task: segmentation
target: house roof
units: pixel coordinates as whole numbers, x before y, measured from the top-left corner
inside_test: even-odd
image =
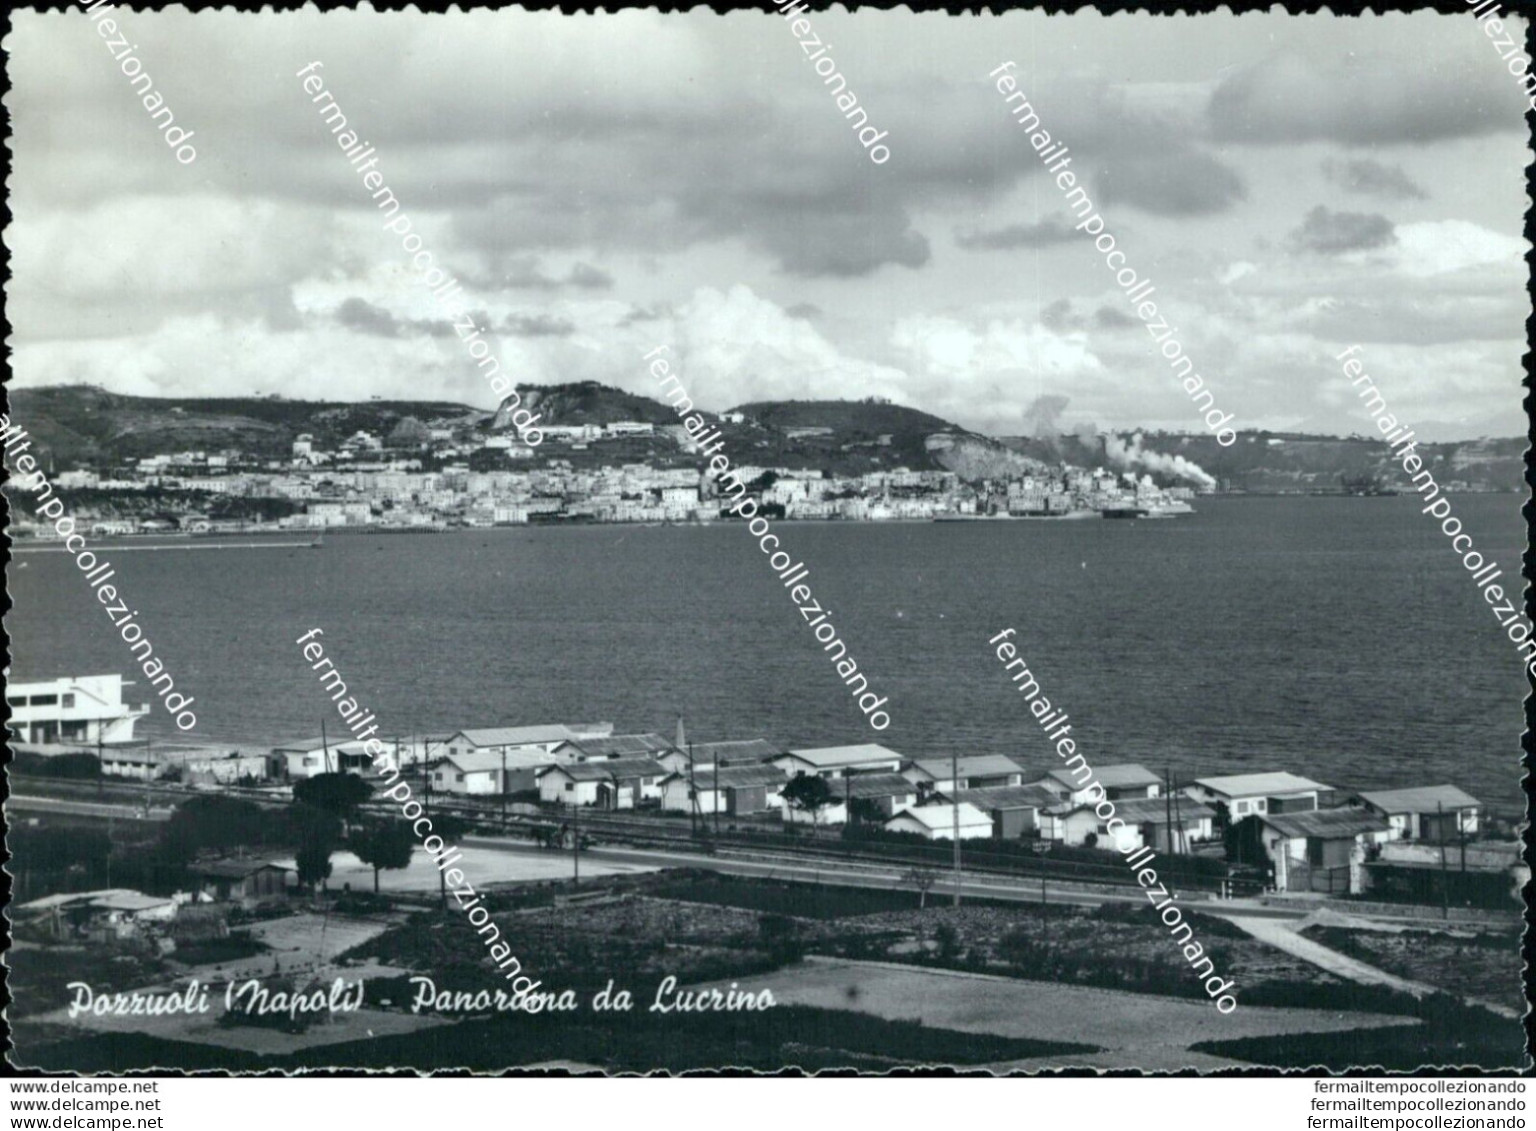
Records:
[[[998,786],[954,791],[953,798],[963,803],[969,803],[984,811],[1020,809],[1043,809],[1059,804],[1059,798],[1053,793],[1039,785],[1021,785],[1017,786]]]
[[[576,738],[578,734],[563,724],[468,729],[457,732],[452,738],[463,737],[476,747],[526,745],[562,742]]]
[[[857,745],[791,750],[785,756],[796,758],[818,768],[833,768],[882,761],[902,761],[900,754],[878,744],[861,744]]]
[[[917,786],[903,775],[895,773],[871,773],[855,775],[829,783],[833,793],[839,800],[846,798],[866,798],[908,796],[917,795]]]
[[[1259,814],[1259,819],[1288,838],[1340,839],[1353,837],[1361,833],[1387,830],[1390,826],[1384,818],[1360,809],[1338,809],[1316,810],[1277,814]]]
[[[580,754],[588,759],[617,758],[629,756],[661,754],[674,749],[673,745],[656,733],[643,733],[595,738],[572,739],[567,745],[576,747]]]
[[[665,773],[664,766],[650,758],[619,758],[597,761],[550,765],[536,772],[536,776],[541,778],[547,773],[560,772],[577,782],[594,781],[610,781],[643,777],[659,777]]]
[[[478,750],[460,755],[451,755],[441,760],[453,765],[462,773],[500,772],[504,764],[508,771],[534,766],[551,764],[554,756],[541,750],[523,750],[507,751],[504,756],[499,750]]]
[[[1132,798],[1112,801],[1117,815],[1127,824],[1168,824],[1170,820],[1181,823],[1215,817],[1215,810],[1184,795],[1170,798]]]
[[[893,816],[887,823],[903,818],[911,818],[927,828],[940,831],[953,829],[954,811],[958,807],[960,825],[964,827],[979,825],[991,826],[991,819],[975,806],[962,802],[957,807],[949,804],[933,804],[904,809]]]
[[[1023,767],[1012,759],[1004,755],[969,755],[953,760],[943,757],[916,759],[912,766],[935,780],[948,780],[952,775],[954,763],[958,763],[959,776],[995,776],[1023,774]]]
[[[222,878],[242,879],[259,871],[267,869],[275,869],[287,872],[293,870],[268,860],[254,858],[241,860],[215,860],[189,864],[187,870],[195,875]]]
[[[1229,797],[1265,796],[1279,794],[1319,790],[1325,791],[1333,788],[1287,772],[1264,772],[1259,773],[1200,778],[1195,780],[1194,784]]]
[[[783,771],[773,765],[722,765],[718,771],[718,778],[715,769],[696,770],[694,775],[696,788],[702,791],[712,791],[717,787],[725,789],[786,784],[788,780]],[[686,780],[689,776],[685,770],[668,775],[666,781]]]
[[[1423,813],[1434,813],[1441,804],[1448,811],[1477,807],[1481,802],[1453,785],[1447,784],[1392,790],[1361,792],[1357,796],[1367,804],[1388,814]]]
[[[1158,784],[1163,779],[1139,764],[1117,764],[1095,768],[1092,780],[1096,780],[1105,788],[1130,788]],[[1058,768],[1048,772],[1046,776],[1074,789],[1085,788],[1078,783],[1077,775],[1066,769]]]
[[[317,736],[311,739],[300,740],[282,744],[272,747],[272,754],[286,754],[313,753],[328,748],[333,752],[344,750],[350,754],[362,749],[367,743],[356,740],[341,739],[334,737],[327,739]]]
[[[735,764],[756,763],[766,761],[782,754],[784,750],[763,739],[750,739],[691,744],[692,754],[696,765],[711,764],[718,758],[722,767]]]
[[[143,910],[163,906],[172,902],[171,898],[150,896],[132,889],[101,889],[94,891],[56,894],[18,905],[16,911],[39,912],[75,904],[113,910]]]

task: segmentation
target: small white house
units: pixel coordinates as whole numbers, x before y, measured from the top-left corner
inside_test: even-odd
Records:
[[[1112,800],[1159,797],[1161,792],[1161,779],[1140,764],[1117,764],[1091,768],[1085,763],[1075,769],[1059,768],[1049,771],[1044,777],[1033,783],[1052,791],[1063,801],[1073,806],[1096,803],[1105,798]],[[1102,793],[1093,787],[1093,782],[1102,788]]]
[[[905,771],[905,775],[915,783],[935,792],[1021,785],[1026,772],[1020,765],[1005,755],[969,755],[956,758],[928,758],[915,760]]]
[[[805,773],[830,779],[855,774],[882,772],[899,773],[904,760],[899,753],[877,744],[859,744],[859,745],[791,750],[772,760],[779,767],[788,776]]]
[[[993,823],[990,817],[974,806],[966,803],[955,805],[940,803],[926,805],[902,810],[886,821],[884,827],[887,831],[916,833],[930,840],[953,840],[955,834],[954,825],[958,809],[960,840],[990,838],[993,832]]]
[[[541,768],[536,773],[541,802],[578,806],[592,806],[605,809],[632,809],[643,801],[659,800],[662,792],[661,783],[667,772],[658,762],[648,758],[625,758],[610,760],[551,765]]]
[[[1215,806],[1225,806],[1232,824],[1248,816],[1308,811],[1320,808],[1320,797],[1332,792],[1331,787],[1287,772],[1262,772],[1257,773],[1197,779],[1184,789],[1186,793],[1197,800]]]
[[[734,815],[765,812],[779,809],[783,803],[780,793],[787,780],[782,772],[772,765],[745,765],[696,768],[691,776],[686,771],[669,774],[660,783],[661,808],[667,811],[712,814],[717,811]]]
[[[1480,801],[1455,786],[1449,784],[1405,789],[1362,792],[1356,795],[1355,803],[1387,819],[1395,838],[1455,842],[1463,835],[1476,834]]]

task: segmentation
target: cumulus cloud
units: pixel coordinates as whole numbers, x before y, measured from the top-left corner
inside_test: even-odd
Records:
[[[1394,200],[1425,199],[1428,194],[1407,175],[1401,166],[1385,164],[1368,158],[1338,159],[1329,157],[1322,160],[1321,169],[1326,179],[1351,193]]]
[[[1150,213],[1165,216],[1194,216],[1226,211],[1247,197],[1247,186],[1241,175],[1208,154],[1192,151],[1176,155],[1115,158],[1106,160],[1099,169],[1096,183],[1101,205],[1110,206],[1124,203]]]
[[[1382,215],[1332,211],[1319,204],[1309,212],[1300,227],[1291,232],[1288,238],[1292,247],[1301,251],[1332,255],[1385,247],[1396,239],[1393,223]]]
[[[337,310],[335,316],[337,323],[365,334],[387,337],[398,336],[399,328],[394,317],[386,310],[357,297],[348,297]]]
[[[1212,92],[1207,112],[1211,133],[1217,141],[1262,145],[1327,140],[1353,146],[1404,144],[1424,145],[1438,140],[1525,128],[1522,115],[1509,112],[1519,100],[1517,87],[1493,61],[1464,55],[1439,59],[1436,66],[1424,66],[1418,58],[1382,55],[1369,60],[1351,52],[1327,61],[1281,52],[1227,76]]]
[[[955,232],[956,246],[969,250],[1008,250],[1043,247],[1070,242],[1081,238],[1082,234],[1076,231],[1063,213],[1055,213],[1031,224],[1018,224],[990,230],[970,229]]]

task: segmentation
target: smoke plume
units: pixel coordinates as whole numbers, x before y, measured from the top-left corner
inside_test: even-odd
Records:
[[[1180,455],[1167,455],[1142,447],[1142,434],[1135,433],[1128,444],[1112,432],[1104,435],[1105,454],[1118,467],[1129,469],[1137,467],[1188,480],[1203,488],[1213,488],[1216,484],[1215,479],[1196,464]]]

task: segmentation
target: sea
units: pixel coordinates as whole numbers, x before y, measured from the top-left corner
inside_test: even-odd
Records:
[[[1519,814],[1524,683],[1517,652],[1436,525],[1411,498],[1220,497],[1196,499],[1197,513],[1175,519],[934,523],[775,523],[775,530],[888,713],[889,728],[874,732],[744,525],[525,527],[414,534],[327,534],[321,547],[148,552],[97,548],[117,568],[115,582],[182,691],[196,697],[197,737],[261,748],[342,728],[295,640],[315,627],[353,695],[379,715],[382,734],[442,733],[462,728],[606,720],[620,733],[654,731],[673,738],[680,717],[691,741],[766,738],[785,749],[878,742],[912,758],[1001,752],[1044,770],[1060,763],[988,641],[1006,627],[1052,705],[1067,712],[1080,750],[1092,766],[1136,762],[1179,779],[1285,769],[1342,789],[1455,783],[1497,810]],[[126,646],[67,554],[27,553],[9,563],[11,670],[16,680],[137,670]],[[1506,592],[1518,591],[1525,531],[1518,494],[1457,496],[1452,504],[1486,559],[1500,562]],[[140,733],[184,741],[139,674],[129,701],[156,703]]]

